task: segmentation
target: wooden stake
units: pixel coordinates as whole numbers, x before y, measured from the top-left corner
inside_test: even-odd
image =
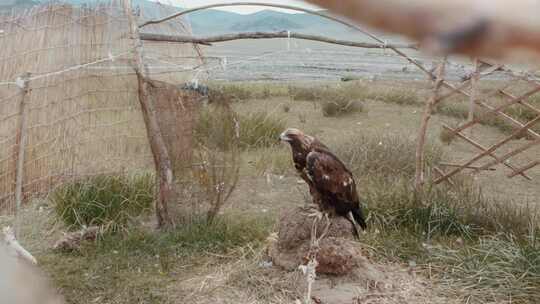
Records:
[[[159,190],[155,205],[158,227],[167,227],[173,224],[168,213],[168,203],[176,203],[176,193],[174,190],[172,164],[158,121],[155,105],[151,91],[151,85],[148,80],[149,72],[147,67],[144,62],[144,53],[142,41],[140,39],[139,30],[136,19],[132,12],[131,0],[123,0],[125,13],[127,16],[130,27],[130,31],[135,44],[135,69],[137,76],[139,87],[139,100],[147,131],[148,138],[153,155]]]
[[[17,79],[17,83],[21,95],[19,109],[19,119],[17,139],[17,148],[18,152],[16,158],[15,196],[16,207],[14,228],[16,237],[20,235],[20,212],[22,207],[23,193],[24,168],[25,156],[25,150],[27,135],[27,112],[26,99],[28,91],[28,81],[30,74],[27,73]]]
[[[474,65],[474,70],[471,76],[470,83],[471,81],[470,99],[469,104],[468,121],[470,122],[474,120],[475,107],[475,103],[477,98],[477,84],[479,77],[479,62],[477,58],[476,57],[473,61]],[[470,130],[469,136],[473,137],[472,136],[473,134],[473,130],[471,127]]]
[[[436,81],[435,81],[431,98],[427,101],[424,112],[417,140],[416,156],[415,181],[415,190],[419,193],[424,182],[424,162],[425,142],[428,125],[433,111],[434,104],[437,99],[440,89],[442,85],[446,61],[445,57],[439,64],[438,68]]]

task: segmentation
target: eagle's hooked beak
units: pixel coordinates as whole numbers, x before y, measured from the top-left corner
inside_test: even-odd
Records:
[[[284,131],[283,133],[281,133],[279,137],[279,141],[287,142],[291,141],[291,138],[286,135]]]

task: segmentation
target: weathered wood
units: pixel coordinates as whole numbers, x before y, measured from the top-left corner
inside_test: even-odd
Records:
[[[22,247],[16,238],[15,234],[12,228],[8,226],[3,228],[4,237],[3,241],[9,250],[11,254],[17,257],[20,257],[35,265],[37,264],[37,260],[33,256],[32,254]]]
[[[448,173],[443,177],[441,177],[435,180],[434,183],[437,184],[461,171],[463,168],[472,164],[478,160],[491,153],[501,146],[505,144],[517,136],[527,128],[533,125],[540,120],[540,115],[538,117],[524,125],[524,127],[514,132],[502,140],[493,145],[484,152],[478,154],[470,160],[464,164]],[[506,157],[501,157],[501,160],[504,161]]]
[[[504,104],[490,110],[483,114],[486,115],[492,115],[501,111],[509,107],[514,104],[518,103],[522,100],[531,96],[540,91],[540,86],[537,86],[537,87],[532,90],[531,90],[525,94],[511,100]],[[478,116],[478,118],[472,120],[456,128],[456,131],[459,132],[468,128],[475,124],[480,122],[482,118]]]
[[[489,168],[481,169],[480,167],[476,166],[466,166],[462,168],[469,169],[485,170],[488,171],[496,171],[496,169],[494,168]],[[442,162],[438,164],[442,166],[455,167],[460,167],[462,166],[458,164],[442,163]]]
[[[438,174],[440,175],[438,176],[443,176],[445,175],[444,171],[439,168],[435,166],[434,168],[433,166],[434,171]],[[451,180],[453,179],[449,178],[445,180],[452,186],[455,186],[455,183]]]
[[[435,81],[431,98],[427,101],[417,139],[416,155],[415,182],[415,188],[417,192],[420,192],[424,181],[424,171],[425,161],[424,157],[425,153],[425,142],[429,121],[430,120],[435,102],[437,99],[442,83],[444,75],[446,62],[446,57],[438,65],[437,77]]]
[[[470,82],[471,86],[469,102],[469,106],[468,119],[469,122],[474,120],[475,108],[475,104],[477,97],[477,83],[479,79],[479,62],[477,58],[476,57],[473,61],[474,65],[474,70],[472,74],[471,75]],[[474,135],[473,134],[473,130],[474,129],[470,128],[470,136]]]
[[[523,152],[535,146],[540,144],[540,138],[539,138],[524,145],[501,156],[499,160],[493,161],[482,166],[478,169],[485,169],[505,161],[510,158]],[[538,121],[540,119],[540,115],[538,118],[534,121]]]
[[[469,79],[465,81],[458,86],[457,87],[450,84],[445,81],[445,87],[447,87],[450,91],[445,94],[441,94],[437,100],[436,99],[436,104],[449,97],[457,93],[459,93],[468,97],[470,97],[470,95],[463,90],[467,88],[467,87],[471,85],[471,78],[469,78]],[[491,75],[502,67],[502,65],[497,65],[499,66],[493,66],[489,69],[486,70],[478,75],[479,76],[478,80],[479,80],[483,77]]]
[[[540,54],[540,21],[537,17],[537,13],[540,9],[540,5],[537,1],[521,0],[512,1],[502,0],[485,1],[481,0],[451,0],[443,1],[421,0],[404,1],[398,0],[342,0],[338,1],[318,0],[307,0],[312,3],[349,18],[354,21],[388,32],[403,34],[424,44],[425,48],[433,52],[444,53],[458,53],[478,57],[498,57],[520,48],[526,48]]]
[[[144,62],[144,53],[142,41],[140,39],[139,29],[134,15],[132,9],[131,0],[124,0],[124,9],[127,16],[130,27],[130,32],[135,45],[135,69],[137,76],[139,88],[139,99],[149,141],[153,156],[159,189],[157,198],[155,202],[155,208],[158,227],[167,227],[173,225],[168,212],[168,204],[177,202],[176,193],[173,187],[173,177],[172,164],[167,147],[163,138],[158,121],[154,98],[150,93],[150,83],[146,80],[149,76],[148,69]]]
[[[507,120],[516,126],[520,128],[524,126],[525,125],[504,112],[499,110],[500,111],[495,111],[499,115]],[[493,111],[495,108],[484,102],[478,101],[477,100],[477,104],[489,110]],[[528,129],[525,131],[534,137],[539,138],[540,138],[540,134],[530,129]]]
[[[444,128],[452,132],[452,133],[466,141],[478,149],[484,152],[488,150],[487,148],[471,139],[459,132],[457,132],[453,129],[447,125],[443,124],[443,128]],[[508,162],[503,162],[503,164],[514,172],[516,172],[518,168],[516,168]],[[487,154],[493,158],[493,159],[497,160],[501,159],[493,153],[492,153]],[[518,174],[522,175],[525,178],[529,180],[531,180],[532,179],[523,172]]]
[[[511,173],[506,176],[509,178],[511,178],[521,173],[531,169],[536,166],[539,165],[540,165],[540,160],[536,160],[538,161],[534,161],[525,166],[520,168],[515,172]]]
[[[15,188],[15,201],[16,205],[15,216],[15,235],[19,235],[20,229],[20,222],[19,224],[20,216],[19,214],[22,208],[23,192],[24,169],[25,155],[25,151],[27,136],[27,117],[28,107],[26,106],[28,89],[28,81],[30,74],[26,73],[17,79],[17,84],[19,87],[20,94],[19,115],[19,119],[17,133],[17,144],[16,142],[17,151],[15,163],[16,163]]]
[[[359,42],[344,40],[339,40],[321,36],[304,34],[300,33],[283,31],[277,32],[250,32],[202,37],[197,37],[182,35],[169,35],[163,34],[141,33],[140,36],[141,40],[168,42],[191,43],[207,45],[211,45],[212,43],[246,39],[266,39],[287,38],[291,38],[316,41],[321,42],[346,46],[364,48],[399,48],[416,49],[416,44],[391,44],[375,43]]]

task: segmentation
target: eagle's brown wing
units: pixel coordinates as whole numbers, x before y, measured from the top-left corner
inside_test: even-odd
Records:
[[[339,200],[354,203],[358,203],[358,195],[356,189],[356,185],[352,174],[339,159],[331,153],[318,151],[313,151],[308,154],[307,159],[307,170],[308,176],[318,191],[330,194]]]
[[[313,151],[308,154],[306,163],[307,174],[311,181],[320,198],[323,208],[333,208],[338,215],[346,216],[351,212],[356,222],[364,229],[366,229],[365,219],[361,209],[354,179],[352,174],[338,158],[328,151]]]

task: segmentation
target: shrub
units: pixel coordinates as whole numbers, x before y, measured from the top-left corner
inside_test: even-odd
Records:
[[[365,110],[364,105],[359,101],[355,100],[351,100],[338,96],[337,96],[332,100],[327,100],[323,101],[321,109],[324,117],[333,117],[353,113],[364,112]]]
[[[449,145],[456,137],[455,133],[443,127],[442,127],[439,134],[439,138],[441,142],[446,144]]]
[[[225,204],[236,187],[239,177],[240,162],[239,157],[241,126],[240,118],[235,114],[229,106],[223,105],[206,107],[202,112],[195,130],[195,136],[197,143],[197,148],[194,154],[194,161],[198,165],[191,168],[192,178],[188,187],[184,186],[182,188],[190,188],[193,199],[201,200],[207,207],[206,214],[208,222],[212,222]],[[198,210],[192,210],[189,212],[198,212]],[[197,204],[200,209],[202,204]]]
[[[283,104],[282,107],[283,111],[286,113],[290,112],[291,107],[290,104]]]
[[[229,105],[217,105],[210,105],[200,111],[194,131],[194,136],[197,143],[211,149],[229,150],[233,148],[235,144],[234,138],[236,131],[236,120],[239,124],[239,117],[231,110]]]
[[[241,115],[236,114],[226,107],[220,106],[212,106],[201,111],[195,130],[195,136],[198,142],[202,143],[208,147],[217,147],[223,150],[230,149],[235,132],[235,118],[238,122],[239,146],[242,149],[268,147],[277,144],[279,135],[285,128],[285,124],[283,120],[261,112],[250,113]]]
[[[289,95],[293,100],[302,101],[314,101],[319,99],[318,95],[319,89],[311,87],[303,87],[289,86],[288,90],[289,94]]]
[[[422,103],[419,95],[415,91],[411,89],[395,88],[389,87],[387,89],[371,93],[371,98],[375,100],[381,101],[387,103],[394,103],[400,105],[421,105]]]
[[[71,229],[79,229],[83,226],[89,226],[94,225],[103,226],[108,230],[113,232],[126,229],[131,219],[150,209],[154,198],[155,181],[152,174],[139,174],[130,176],[101,175],[61,185],[52,192],[50,199],[55,207],[56,215]]]
[[[340,157],[357,176],[374,175],[391,178],[398,177],[413,177],[415,172],[415,162],[416,140],[412,138],[398,134],[393,135],[371,136],[361,134],[352,138],[346,143],[336,148],[336,152]],[[428,143],[425,151],[426,169],[437,163],[442,157],[442,152],[439,146]]]
[[[240,116],[240,147],[244,149],[270,147],[279,143],[279,136],[285,128],[285,123],[282,119],[271,116],[263,112],[256,112],[243,115]]]
[[[208,95],[208,102],[216,104],[228,104],[232,102],[241,101],[247,100],[253,97],[251,91],[238,85],[218,85],[210,88]]]

